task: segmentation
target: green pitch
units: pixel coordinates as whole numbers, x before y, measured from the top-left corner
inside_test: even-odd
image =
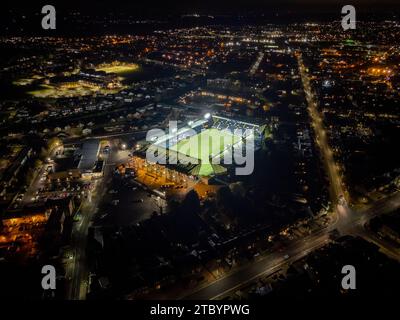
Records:
[[[186,155],[200,160],[205,167],[209,162],[209,157],[212,156],[213,157],[219,154],[234,144],[240,141],[242,139],[240,137],[225,131],[221,131],[215,128],[211,128],[203,131],[198,134],[185,139],[180,140],[176,145],[170,147],[171,150],[179,152]]]

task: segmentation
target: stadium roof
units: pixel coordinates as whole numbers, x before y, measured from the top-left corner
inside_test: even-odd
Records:
[[[78,165],[78,169],[79,169],[83,172],[85,172],[92,171],[98,158],[98,154],[100,146],[100,144],[99,140],[89,140],[85,142],[84,143],[81,149],[81,157]]]
[[[190,174],[196,176],[206,176],[222,174],[226,173],[227,169],[224,167],[218,164],[197,164],[190,172]]]
[[[202,118],[195,121],[191,121],[190,124],[184,126],[174,132],[170,132],[160,137],[154,142],[147,141],[134,153],[146,159],[147,151],[155,157],[152,161],[146,160],[151,163],[163,159],[166,167],[188,174],[195,176],[208,176],[224,174],[227,172],[227,168],[219,164],[213,164],[209,163],[210,158],[214,159],[217,156],[222,157],[223,153],[227,151],[224,144],[224,149],[212,150],[211,147],[205,159],[200,152],[196,152],[198,144],[190,149],[190,144],[193,137],[199,138],[204,131],[199,133],[196,129],[197,134],[191,135],[186,135],[190,130],[202,126],[209,121]],[[266,128],[254,123],[213,115],[215,121],[212,128],[206,130],[215,130],[223,132],[224,129],[232,131],[231,137],[234,145],[237,140],[240,144],[243,139],[249,137],[242,134],[242,139],[235,134],[235,129],[255,129],[260,135],[260,129]],[[195,152],[189,152],[184,147],[185,152],[181,152],[178,144],[182,139],[185,144],[189,142],[189,149],[193,150],[194,147]],[[220,141],[219,136],[224,133],[219,133],[216,139]]]

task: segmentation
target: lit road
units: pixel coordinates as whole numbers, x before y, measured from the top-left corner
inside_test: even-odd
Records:
[[[35,176],[30,185],[25,193],[25,195],[21,201],[20,206],[23,206],[29,204],[33,202],[33,198],[37,195],[36,192],[42,187],[44,187],[45,183],[42,179],[42,175],[46,172],[48,166],[52,165],[52,163],[51,163],[46,162],[42,164],[40,168],[38,168]],[[53,158],[54,158],[57,151],[60,151],[60,147],[58,146],[55,148],[49,153],[48,158],[52,159]],[[42,193],[41,193],[41,195],[46,195]]]
[[[314,95],[307,72],[307,70],[303,62],[301,55],[299,55],[298,58],[299,69],[307,101],[309,114],[316,138],[316,142],[320,150],[323,160],[325,168],[329,178],[332,203],[336,203],[340,195],[347,197],[347,193],[345,192],[338,168],[338,165],[334,162],[333,153],[329,145],[326,131],[323,125],[323,120],[322,116],[318,110],[317,100]]]
[[[285,248],[285,250],[281,252],[274,252],[250,264],[222,278],[218,279],[213,282],[182,298],[186,300],[209,300],[216,299],[221,296],[240,287],[248,282],[253,280],[263,275],[273,273],[281,268],[285,263],[296,261],[310,252],[314,249],[323,246],[329,239],[327,232],[313,235],[296,242]]]
[[[400,257],[400,253],[387,246],[381,239],[377,239],[370,235],[363,225],[374,216],[390,212],[400,207],[400,192],[377,201],[370,206],[360,210],[355,211],[348,207],[346,201],[336,206],[339,196],[343,195],[347,200],[348,195],[342,183],[340,173],[334,159],[323,124],[322,117],[319,113],[307,73],[301,57],[299,57],[299,68],[302,79],[308,105],[308,109],[314,130],[316,134],[316,142],[320,149],[325,168],[327,172],[330,184],[330,194],[333,205],[334,203],[333,219],[330,225],[310,235],[292,242],[282,250],[260,257],[253,262],[239,268],[235,268],[224,276],[191,291],[185,292],[179,299],[200,300],[208,300],[217,299],[236,290],[247,283],[261,276],[266,276],[275,272],[287,264],[302,258],[312,251],[325,245],[329,240],[330,232],[336,229],[342,234],[359,235],[381,247],[382,251],[393,257]],[[75,258],[68,271],[72,278],[69,294],[69,299],[84,299],[87,291],[88,272],[85,257],[87,230],[97,209],[97,202],[102,196],[106,189],[103,185],[109,183],[111,169],[118,159],[109,159],[105,175],[96,190],[101,190],[94,194],[91,203],[87,203],[82,209],[82,220],[73,234],[73,241],[75,248]],[[116,152],[111,152],[110,157]]]
[[[348,207],[346,201],[334,206],[334,218],[330,225],[300,240],[296,240],[280,252],[271,253],[250,264],[230,272],[223,277],[180,297],[181,299],[196,300],[208,300],[217,299],[226,294],[233,292],[247,283],[261,276],[266,276],[275,272],[288,263],[293,262],[305,256],[315,249],[321,247],[329,241],[330,231],[337,230],[343,235],[358,235],[378,245],[383,252],[388,252],[390,256],[400,258],[400,253],[389,247],[381,240],[369,235],[364,226],[366,222],[375,216],[391,212],[400,207],[400,191],[392,195],[377,201],[370,206],[360,210],[355,211]],[[338,169],[333,157],[323,125],[322,118],[318,111],[316,100],[313,95],[306,69],[300,55],[298,58],[299,66],[308,105],[308,110],[316,135],[316,141],[321,151],[325,167],[327,171],[330,184],[330,194],[333,204],[337,203],[340,195],[344,195],[345,200],[348,196],[344,189]]]
[[[74,226],[72,234],[71,245],[73,249],[73,260],[67,264],[66,271],[66,276],[70,281],[67,294],[68,299],[73,300],[86,299],[88,274],[85,250],[87,241],[87,234],[92,218],[96,211],[95,198],[96,198],[95,194],[99,186],[95,186],[93,190],[92,202],[87,201],[82,206],[80,210],[81,214],[81,219],[78,224]]]
[[[335,220],[331,225],[315,233],[300,240],[297,240],[280,252],[275,252],[263,257],[257,261],[243,267],[224,277],[204,286],[196,291],[182,297],[181,299],[195,300],[199,299],[209,300],[216,299],[229,292],[233,291],[247,283],[261,276],[271,274],[280,269],[284,264],[293,262],[307,255],[313,250],[323,246],[329,239],[329,232],[337,229],[343,234],[350,234],[363,236],[366,232],[363,227],[364,223],[373,217],[382,214],[388,213],[400,207],[400,192],[376,202],[371,206],[357,212],[352,212],[351,210],[338,207],[339,219]]]
[[[252,77],[258,69],[261,62],[264,57],[264,52],[259,52],[259,53],[255,62],[251,68],[249,72],[249,73]]]
[[[110,143],[111,150],[109,156],[105,158],[104,175],[102,179],[96,180],[94,188],[86,201],[85,200],[80,209],[81,220],[75,224],[73,229],[71,243],[73,258],[70,262],[67,262],[66,271],[66,278],[70,280],[67,286],[67,298],[71,300],[84,300],[88,291],[88,279],[89,275],[88,264],[86,258],[86,249],[88,230],[92,222],[94,216],[98,210],[98,206],[107,189],[106,186],[110,184],[112,177],[111,177],[115,164],[127,161],[128,155],[127,157],[128,151],[119,151],[117,145],[113,143]]]

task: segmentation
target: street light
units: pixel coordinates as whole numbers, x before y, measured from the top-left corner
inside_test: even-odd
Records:
[[[161,196],[157,196],[156,199],[156,203],[160,211],[161,216],[163,213],[163,208],[162,201],[160,197]]]

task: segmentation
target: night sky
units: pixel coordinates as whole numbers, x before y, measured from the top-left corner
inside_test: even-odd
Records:
[[[112,11],[121,12],[126,11],[140,15],[145,14],[159,14],[190,13],[197,12],[201,13],[226,14],[231,14],[243,12],[263,12],[267,13],[270,10],[299,10],[303,9],[312,10],[319,10],[334,9],[349,4],[363,8],[372,8],[377,9],[387,7],[400,7],[399,0],[354,0],[350,1],[346,0],[189,0],[169,0],[165,1],[157,0],[139,0],[123,1],[119,0],[81,1],[76,0],[66,1],[55,0],[47,1],[34,1],[34,3],[19,0],[13,1],[8,0],[2,3],[2,7],[11,8],[27,11],[29,11],[46,4],[52,4],[60,8],[67,10],[79,10],[86,13],[104,13]]]
[[[67,1],[36,1],[32,3],[18,0],[12,1],[7,1],[2,6],[0,14],[0,34],[14,35],[41,33],[40,24],[42,16],[40,12],[43,5],[48,4],[55,5],[57,12],[57,29],[54,33],[66,33],[83,31],[77,23],[75,19],[71,19],[71,15],[78,13],[90,20],[94,20],[98,17],[106,17],[111,16],[117,20],[127,17],[142,19],[162,19],[172,23],[181,22],[181,15],[188,14],[214,15],[220,17],[257,17],[258,22],[286,23],[296,21],[313,20],[322,21],[340,19],[340,11],[342,6],[350,3],[356,7],[358,20],[374,18],[375,19],[398,19],[400,10],[400,5],[398,0],[272,0],[172,0],[162,1],[158,0],[130,1],[115,0],[111,1],[79,1],[75,0]],[[198,20],[193,23],[206,24],[209,22]],[[220,23],[235,23],[225,20]],[[96,32],[96,28],[93,28],[92,32]],[[86,28],[84,32],[90,32]],[[114,30],[104,30],[113,32]]]

